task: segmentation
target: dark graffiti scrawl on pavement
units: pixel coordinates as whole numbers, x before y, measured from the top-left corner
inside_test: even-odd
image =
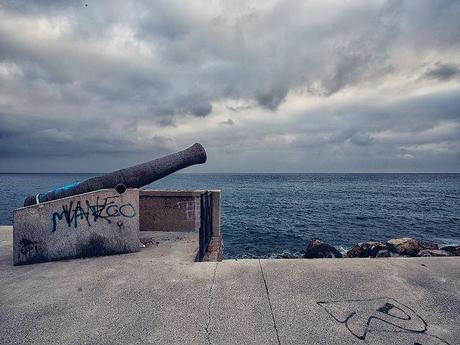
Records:
[[[387,344],[410,345],[434,345],[449,344],[448,342],[436,336],[427,333],[427,322],[411,308],[391,298],[385,297],[378,298],[334,301],[320,301],[316,303],[321,307],[337,322],[343,324],[354,337],[360,340],[365,344]]]
[[[54,212],[52,216],[53,227],[51,232],[55,232],[60,221],[64,221],[68,227],[78,228],[80,221],[84,221],[89,226],[99,220],[102,220],[111,223],[113,218],[120,217],[132,218],[136,215],[136,211],[131,203],[119,204],[116,202],[119,196],[106,197],[100,200],[98,196],[95,203],[90,203],[87,199],[83,202],[79,201],[76,202],[72,201],[62,206],[62,211]]]

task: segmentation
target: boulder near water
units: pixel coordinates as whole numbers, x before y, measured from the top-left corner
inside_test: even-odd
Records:
[[[451,255],[447,252],[448,251],[437,249],[421,249],[417,255],[417,256],[422,257],[443,257]]]
[[[390,252],[395,253],[400,255],[415,256],[416,256],[420,249],[419,241],[413,238],[399,238],[397,239],[393,239],[389,240],[386,244]]]
[[[342,258],[342,254],[334,247],[328,244],[316,239],[309,241],[303,258]]]
[[[460,256],[460,246],[445,246],[440,249],[443,250],[449,253],[450,255],[455,256]]]
[[[439,248],[437,244],[431,241],[423,240],[419,240],[419,249],[422,250],[426,249],[429,250],[435,250],[439,249]]]
[[[347,257],[351,258],[364,257],[376,257],[376,255],[380,252],[378,251],[383,251],[387,249],[386,245],[380,242],[374,241],[367,241],[369,242],[365,242],[359,243],[353,246],[351,250],[347,252]]]
[[[391,253],[387,250],[379,250],[375,256],[376,258],[383,257],[391,257]]]

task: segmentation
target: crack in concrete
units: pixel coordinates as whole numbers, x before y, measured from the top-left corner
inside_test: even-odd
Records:
[[[215,266],[213,275],[212,284],[209,290],[209,295],[208,312],[208,316],[205,328],[207,341],[208,344],[211,345],[211,341],[210,337],[211,333],[209,329],[211,321],[211,309],[213,298],[213,291],[215,284],[216,273],[218,264],[218,261]]]
[[[278,332],[277,325],[275,319],[273,310],[270,298],[269,290],[262,267],[260,259],[258,259],[259,263],[259,265],[263,280],[265,287],[266,292],[269,306],[275,331],[278,343],[278,345],[282,345],[281,344]]]

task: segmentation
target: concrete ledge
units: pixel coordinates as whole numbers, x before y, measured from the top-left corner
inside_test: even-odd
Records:
[[[202,261],[207,262],[215,262],[222,261],[223,259],[224,246],[223,241],[220,237],[212,237],[210,242],[208,246],[204,257]]]
[[[162,190],[150,189],[146,189],[144,190],[140,190],[140,197],[146,196],[147,197],[151,196],[152,197],[188,197],[193,196],[198,197],[202,194],[207,191],[212,192],[220,192],[220,190]]]
[[[14,210],[14,247],[13,260],[15,265],[82,257],[106,255],[139,251],[139,240],[138,236],[139,222],[139,190],[131,189],[122,194],[110,189],[96,191]]]

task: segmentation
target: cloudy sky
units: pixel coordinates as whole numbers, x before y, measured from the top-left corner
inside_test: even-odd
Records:
[[[209,157],[206,165],[186,170],[193,172],[460,172],[460,0],[376,1],[304,1],[125,1],[1,1],[0,5],[0,172],[104,172],[152,159],[199,142],[205,146]]]

